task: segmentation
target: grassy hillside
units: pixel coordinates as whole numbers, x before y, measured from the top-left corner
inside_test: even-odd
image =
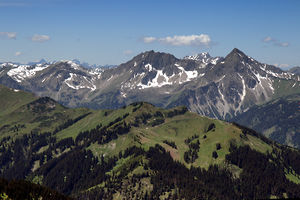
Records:
[[[24,105],[38,98],[33,95],[33,94],[17,90],[8,88],[2,85],[0,85],[0,92],[1,96],[0,101],[0,119],[6,114],[11,112],[23,105]]]
[[[0,85],[0,92],[1,96],[0,101],[0,139],[8,136],[12,137],[16,137],[20,135],[31,133],[50,132],[54,131],[62,125],[81,116],[86,115],[92,111],[84,108],[73,109],[69,109],[59,104],[53,100],[47,97],[38,98],[27,92],[13,90]]]
[[[147,151],[151,147],[153,147],[158,144],[165,148],[171,154],[172,158],[186,164],[187,166],[191,166],[207,168],[213,164],[223,164],[225,161],[225,155],[229,153],[229,146],[231,141],[235,140],[238,145],[250,145],[257,150],[264,153],[273,148],[270,145],[266,144],[255,137],[249,136],[246,138],[241,137],[242,130],[228,123],[200,116],[194,113],[187,112],[186,114],[172,117],[173,118],[167,118],[163,124],[156,126],[142,125],[138,127],[133,127],[129,133],[121,136],[116,139],[104,144],[92,143],[88,148],[92,151],[95,156],[104,155],[118,155],[120,151],[123,151],[127,148],[133,146],[137,146],[142,148]],[[189,146],[186,140],[195,137],[191,142],[200,141],[200,148],[197,153],[199,157],[195,162],[189,164],[184,161],[184,153],[189,151]],[[217,151],[218,155],[217,159],[212,158],[212,154],[216,149],[216,144],[220,144],[222,148]],[[206,131],[210,125],[216,125],[211,131]],[[173,147],[167,144],[168,142],[175,143],[176,148]]]
[[[171,109],[162,109],[144,102],[134,103],[117,110],[68,109],[47,98],[33,99],[5,112],[1,118],[0,159],[0,176],[9,179],[26,179],[35,183],[41,184],[77,199],[228,199],[242,199],[281,197],[299,197],[300,185],[300,154],[298,150],[285,147],[273,142],[251,130],[239,125],[204,117],[190,112],[184,107],[178,107]],[[15,93],[8,89],[7,93]]]

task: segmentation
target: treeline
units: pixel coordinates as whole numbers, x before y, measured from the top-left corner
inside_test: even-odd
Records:
[[[0,141],[0,163],[1,171],[0,176],[10,179],[24,179],[31,171],[35,162],[38,162],[40,167],[41,166],[63,152],[67,149],[84,148],[97,141],[99,144],[103,144],[115,139],[120,135],[128,133],[131,126],[120,121],[129,115],[125,114],[122,118],[118,118],[110,123],[106,126],[99,125],[95,128],[89,131],[79,133],[79,134],[74,141],[71,137],[63,139],[57,142],[55,137],[56,131],[52,133],[48,132],[39,134],[32,132],[16,139],[13,141],[10,137],[4,138]],[[80,120],[87,115],[82,115],[73,121]],[[67,127],[69,123],[63,125],[59,128]],[[41,148],[45,148],[44,151],[39,152]]]
[[[152,113],[141,113],[132,121],[124,120],[130,115],[126,113],[104,126],[100,124],[88,131],[80,132],[75,139],[70,137],[57,141],[55,136],[56,132],[39,134],[35,133],[24,135],[14,140],[8,137],[0,140],[0,162],[1,170],[0,176],[9,179],[31,179],[40,178],[43,184],[62,193],[81,199],[111,199],[117,191],[127,199],[157,199],[166,194],[168,199],[268,199],[272,195],[283,199],[285,193],[291,198],[300,197],[300,186],[288,180],[285,175],[285,171],[295,175],[300,174],[300,153],[290,148],[284,147],[265,154],[260,153],[247,146],[236,147],[232,142],[229,149],[230,153],[226,157],[226,164],[234,164],[243,170],[237,179],[230,172],[213,165],[206,170],[192,167],[188,168],[183,164],[173,160],[169,152],[159,145],[152,147],[147,151],[138,147],[128,148],[115,157],[103,156],[95,157],[91,151],[85,149],[92,143],[105,144],[129,132],[134,123],[140,125],[146,123],[152,123],[154,119],[164,119],[164,117],[186,112],[185,108],[179,108],[170,115],[159,111]],[[184,160],[188,163],[192,163],[197,159],[200,143],[198,134],[186,139],[185,143],[190,149],[184,153]],[[141,182],[142,178],[148,178],[154,189],[143,191]],[[85,115],[81,116],[58,127],[57,131],[68,127]],[[250,129],[243,128],[241,137],[247,137],[247,134],[258,135]],[[114,169],[119,159],[126,160],[126,166]],[[176,149],[176,145],[174,141],[163,140],[164,143]],[[216,125],[212,122],[205,131],[214,131]],[[217,142],[215,154],[211,156],[217,157],[217,150],[222,149],[221,144]],[[142,173],[129,176],[137,167]],[[271,144],[273,143],[262,136],[258,136]],[[0,186],[0,191],[7,186]],[[6,180],[5,185],[10,185]],[[141,104],[135,104],[138,108]],[[21,187],[20,191],[25,191]]]
[[[176,108],[168,112],[167,112],[166,116],[170,118],[171,118],[177,115],[181,115],[185,114],[188,110],[187,107],[183,106],[185,107]]]
[[[153,190],[147,198],[150,199],[157,199],[166,192],[170,192],[169,199],[239,199],[239,194],[235,190],[235,185],[231,175],[228,171],[222,170],[215,166],[212,166],[207,170],[191,167],[191,169],[186,168],[185,165],[173,160],[170,155],[165,149],[158,145],[151,147],[147,153],[147,157],[149,160],[149,168],[155,171],[151,177],[151,182],[153,185]]]
[[[282,157],[283,159],[283,161],[284,167],[288,169],[288,171],[296,176],[300,179],[300,154],[298,150],[287,146],[283,146],[282,151],[272,152],[274,153],[278,156],[276,157]],[[292,168],[292,170],[289,169]]]
[[[92,152],[84,150],[78,148],[70,152],[66,153],[59,157],[51,160],[38,169],[34,174],[43,176],[43,184],[49,187],[68,195],[75,193],[79,191],[83,191],[93,186],[101,183],[105,181],[110,177],[104,173],[110,170],[115,166],[117,159],[116,157],[107,158],[105,162],[104,157],[100,160],[93,156]]]
[[[72,195],[79,199],[111,199],[116,191],[122,192],[127,198],[138,197],[141,199],[157,199],[168,192],[168,199],[268,199],[272,195],[283,198],[284,192],[290,197],[295,198],[300,196],[300,186],[291,182],[285,177],[284,170],[287,166],[291,166],[294,171],[298,172],[299,168],[299,153],[288,148],[281,151],[264,154],[257,152],[246,146],[236,147],[232,142],[229,149],[230,153],[226,157],[226,161],[237,166],[243,170],[238,178],[233,178],[232,174],[227,170],[221,169],[216,166],[210,166],[208,170],[192,167],[189,169],[182,164],[173,160],[169,153],[164,148],[159,145],[152,147],[147,151],[138,147],[131,147],[120,153],[118,157],[105,157],[101,156],[99,160],[89,151],[85,150],[69,137],[57,143],[51,136],[51,133],[43,135],[35,135],[25,136],[15,141],[10,152],[12,154],[5,157],[9,160],[21,159],[13,169],[4,169],[4,175],[10,174],[10,178],[16,176],[24,179],[29,173],[31,177],[43,177],[43,184],[51,188],[68,195]],[[123,184],[126,179],[130,187],[139,183],[142,178],[150,178],[154,190],[143,193],[139,191],[129,190]],[[135,158],[140,157],[140,159],[134,159],[117,174],[112,173],[107,175],[116,165],[117,160],[130,157]],[[145,173],[135,175],[130,179],[126,176],[139,166],[143,167]],[[45,143],[49,145],[48,149],[38,155],[27,147],[31,146],[38,150]],[[68,148],[72,148],[72,150],[55,158],[52,153],[57,149]],[[39,159],[42,164],[34,173],[30,173],[33,162]],[[201,145],[197,143],[198,137],[191,137],[185,141],[194,149],[193,145]],[[5,164],[4,152],[9,152],[8,147],[4,150],[2,145],[1,150],[1,162]],[[86,190],[98,184],[102,184],[101,188]],[[285,167],[282,158],[289,164]],[[216,143],[216,150],[222,147]],[[78,193],[78,191],[86,191],[82,193]],[[24,156],[23,160],[19,157]]]
[[[112,199],[113,193],[120,192],[127,199],[137,198],[138,199],[158,199],[167,192],[169,193],[168,199],[239,199],[240,197],[235,189],[235,182],[231,175],[228,171],[222,170],[215,166],[211,166],[207,171],[199,168],[193,168],[189,169],[185,167],[185,165],[173,160],[169,153],[165,151],[165,149],[159,145],[154,146],[156,147],[150,147],[149,151],[146,151],[141,148],[133,147],[126,149],[123,153],[119,155],[119,158],[126,158],[130,156],[136,158],[142,156],[140,160],[136,160],[129,165],[129,167],[124,168],[117,174],[113,175],[108,179],[106,179],[104,189],[96,189],[75,196],[79,199],[94,199],[106,197],[108,199]],[[141,185],[139,181],[143,178],[150,178],[153,189],[152,191],[146,191],[142,193],[138,190],[127,189],[137,185]],[[127,175],[139,166],[143,166],[145,172],[136,176],[135,173],[129,180]],[[126,188],[122,187],[122,182],[125,180],[129,182]],[[148,162],[141,162],[146,159]]]
[[[84,118],[90,114],[92,113],[90,112],[85,114],[84,114],[74,119],[69,119],[64,123],[61,125],[60,125],[54,130],[53,134],[56,134],[58,132],[71,126],[80,120]]]
[[[232,122],[232,124],[241,129],[243,134],[245,135],[248,134],[259,138],[266,143],[271,145],[272,144],[276,145],[277,144],[273,141],[267,138],[261,134],[258,133],[252,129],[246,127],[241,125],[234,122]]]
[[[191,163],[195,162],[195,161],[198,157],[198,153],[200,149],[200,145],[199,136],[197,135],[193,135],[192,137],[188,138],[184,141],[187,146],[188,144],[189,150],[185,152],[184,153],[184,159],[186,163]]]
[[[130,130],[131,126],[130,124],[124,121],[122,122],[106,126],[102,126],[102,124],[99,124],[96,128],[92,129],[89,131],[80,132],[76,138],[75,141],[76,144],[79,145],[89,146],[92,143],[97,142],[98,144],[102,144],[110,142],[112,140],[117,139],[119,135],[127,134]]]
[[[99,161],[93,157],[91,152],[83,150],[93,142],[97,142],[103,144],[115,139],[122,134],[128,133],[131,126],[121,121],[129,115],[127,112],[123,117],[118,118],[111,122],[106,126],[99,125],[95,128],[89,131],[79,134],[74,141],[71,137],[56,141],[55,133],[69,126],[87,116],[88,114],[83,115],[73,120],[70,120],[58,127],[54,132],[38,133],[31,132],[14,140],[9,137],[3,138],[0,142],[0,177],[4,177],[10,180],[15,179],[21,180],[26,178],[43,177],[42,183],[65,194],[69,194],[74,191],[78,191],[83,188],[87,188],[92,184],[97,184],[93,180],[98,181],[105,180],[105,173],[103,173],[103,168],[111,168],[116,160],[116,158],[107,158],[104,162],[104,158]],[[58,176],[57,171],[63,171],[62,177]],[[83,176],[81,177],[76,177],[76,174]],[[92,165],[93,173],[90,172]]]
[[[46,151],[38,155],[39,149],[44,146],[49,144],[51,148],[51,146],[55,144],[56,140],[55,138],[51,136],[51,133],[47,133],[41,134],[32,133],[30,134],[24,135],[21,137],[14,140],[16,141],[10,140],[5,139],[7,138],[2,139],[0,143],[0,156],[1,176],[6,178],[10,180],[13,179],[24,179],[31,171],[34,161],[41,160],[42,163],[48,159],[52,159],[52,154],[51,150]]]
[[[174,141],[171,141],[165,140],[162,142],[170,146],[175,149],[177,149],[177,147]]]
[[[268,199],[272,195],[282,198],[284,198],[283,194],[286,193],[289,198],[293,198],[300,197],[300,186],[288,180],[285,175],[285,170],[280,159],[273,157],[270,153],[265,154],[252,150],[249,146],[245,146],[237,147],[232,143],[229,150],[230,154],[226,155],[226,160],[230,163],[238,166],[242,171],[238,180],[238,183],[243,200],[244,199]]]
[[[57,102],[48,97],[42,97],[26,105],[28,110],[32,110],[32,112],[36,113],[40,113],[49,112],[55,109],[56,103]]]
[[[3,199],[24,200],[24,199],[31,200],[43,199],[52,200],[71,200],[71,198],[70,198],[50,189],[27,181],[19,180],[15,180],[9,181],[5,179],[1,178],[0,179],[0,198]]]

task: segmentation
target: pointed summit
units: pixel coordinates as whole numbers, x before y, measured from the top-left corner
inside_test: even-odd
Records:
[[[226,59],[230,58],[231,59],[238,58],[239,56],[239,59],[248,58],[248,57],[245,53],[240,50],[236,48],[235,48],[224,58]]]
[[[227,73],[239,72],[241,74],[247,71],[250,71],[255,68],[259,69],[259,66],[252,61],[253,59],[249,57],[243,52],[236,48],[234,48],[225,58],[221,63],[222,68],[225,68]],[[248,66],[252,65],[251,66],[251,67]]]

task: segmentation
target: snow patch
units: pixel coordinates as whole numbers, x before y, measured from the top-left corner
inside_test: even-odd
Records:
[[[218,57],[211,59],[210,63],[214,65],[218,64],[216,63],[221,59]]]
[[[150,81],[146,84],[142,84],[141,82],[136,86],[140,88],[138,89],[143,89],[153,87],[161,87],[165,85],[173,85],[171,84],[175,83],[170,80],[175,76],[179,76],[179,78],[177,79],[181,80],[177,83],[181,84],[185,82],[190,81],[195,78],[204,76],[206,74],[199,74],[198,76],[198,71],[194,70],[195,71],[187,71],[182,67],[178,64],[176,62],[175,66],[180,70],[179,74],[174,74],[171,76],[167,76],[164,72],[163,74],[163,70],[157,70],[152,67],[152,65],[148,64],[145,65],[145,68],[149,71],[153,71],[155,70],[157,72],[155,77]],[[135,79],[137,75],[138,76],[143,76],[144,74],[143,72],[142,74],[136,75],[134,75],[133,79]]]
[[[147,85],[145,85],[141,83],[140,83],[136,86],[141,87],[138,89],[142,89],[154,87],[161,87],[165,85],[172,85],[172,82],[169,82],[169,78],[172,78],[170,77],[169,77],[165,74],[164,74],[162,70],[157,70],[157,73],[155,78],[151,81],[149,81]],[[158,83],[158,79],[162,79],[164,81],[159,82]]]
[[[77,70],[81,69],[78,67],[81,66],[77,64],[72,61],[67,61],[68,64],[72,66],[71,67]]]
[[[122,97],[125,98],[127,97],[127,94],[125,92],[121,91],[120,92]]]
[[[222,81],[225,77],[227,75],[223,75],[220,79],[215,82],[219,82]]]
[[[242,103],[246,95],[246,87],[245,82],[243,77],[238,73],[238,74],[242,80],[243,90],[241,96],[241,101]]]
[[[148,64],[145,65],[145,67],[149,72],[153,71],[153,69],[152,65],[148,63]]]
[[[81,80],[79,85],[73,85],[73,83],[75,80],[75,78],[79,75],[72,73],[70,73],[70,77],[66,79],[65,79],[64,83],[69,87],[75,90],[77,90],[85,88],[89,89],[93,91],[97,89],[97,87],[93,84],[91,83],[93,82],[88,81],[86,77],[83,78],[87,81],[83,82],[82,81],[82,77],[77,78],[80,80]]]
[[[241,112],[241,107],[246,95],[246,87],[245,82],[243,77],[238,73],[238,74],[242,81],[243,89],[242,94],[239,93],[240,97],[241,101],[240,99],[239,105],[235,112],[235,115],[238,111]]]
[[[184,57],[184,59],[189,60],[202,61],[203,63],[207,63],[208,61],[211,57],[209,54],[210,53],[204,52],[202,53],[193,55]]]
[[[184,68],[177,64],[174,65],[177,66],[178,69],[181,70],[180,76],[185,73],[187,77],[186,80],[182,81],[185,82],[190,81],[198,76],[198,71],[194,70],[195,71],[186,71]]]
[[[254,59],[252,57],[248,56],[249,59],[253,62],[254,62]]]
[[[240,56],[239,57],[243,58],[243,57],[240,53],[236,53]]]
[[[220,59],[220,57],[216,57],[214,58],[209,55],[209,53],[205,52],[203,53],[197,54],[189,56],[185,56],[183,59],[187,60],[191,60],[198,61],[203,63],[202,66],[203,67],[207,66],[210,63],[214,65],[218,64],[217,63]]]
[[[95,75],[101,75],[104,70],[100,68],[94,68],[88,71],[90,73],[88,74]]]
[[[190,81],[192,79],[196,78],[198,76],[198,72],[196,70],[194,71],[184,71],[186,70],[182,67],[178,67],[178,69],[179,69],[184,73],[188,76],[187,77],[186,81]]]
[[[7,73],[7,75],[11,77],[13,79],[18,82],[21,82],[26,79],[35,76],[35,74],[39,71],[41,71],[47,68],[50,65],[45,64],[45,65],[34,66],[26,65],[13,65],[13,69],[9,70]]]
[[[107,78],[107,82],[111,80],[113,78],[113,74],[108,80]]]

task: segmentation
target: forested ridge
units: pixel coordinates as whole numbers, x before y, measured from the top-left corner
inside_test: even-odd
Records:
[[[202,199],[267,199],[271,197],[286,198],[295,198],[300,197],[300,162],[300,155],[299,150],[277,144],[252,130],[242,126],[200,117],[188,112],[184,106],[168,110],[159,109],[149,104],[142,102],[132,104],[115,111],[108,110],[97,116],[97,121],[87,130],[78,130],[73,127],[80,123],[94,120],[92,112],[87,112],[76,117],[65,121],[49,132],[39,132],[33,131],[27,134],[2,137],[0,141],[0,176],[4,178],[1,193],[13,199],[14,192],[9,193],[10,181],[19,180],[25,188],[19,191],[27,194],[34,193],[26,186],[30,182],[21,182],[25,179],[38,185],[33,185],[34,191],[40,192],[39,185],[45,186],[75,199]],[[74,134],[69,137],[62,135],[67,130]],[[67,197],[61,196],[56,199],[62,199]],[[45,195],[49,190],[44,188]],[[37,198],[29,196],[29,199]]]
[[[72,198],[70,198],[55,191],[40,185],[35,184],[28,181],[20,180],[13,180],[9,181],[5,179],[1,178],[0,179],[0,199],[8,200],[10,199],[15,200],[34,199],[61,200],[72,200]]]

